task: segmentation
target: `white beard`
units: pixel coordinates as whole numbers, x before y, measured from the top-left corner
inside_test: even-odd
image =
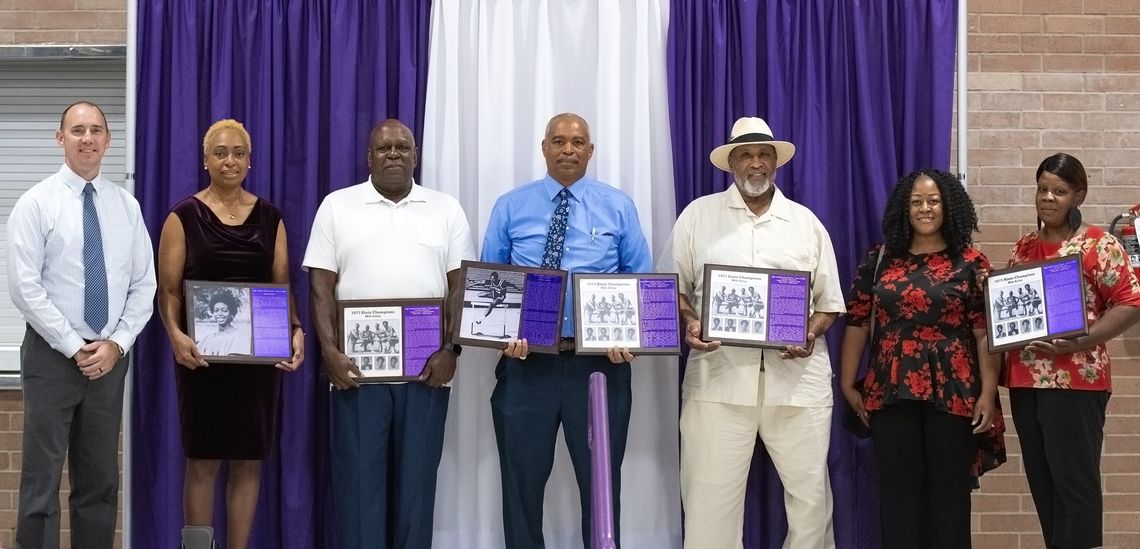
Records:
[[[736,179],[735,183],[741,195],[747,198],[757,198],[770,190],[772,183],[771,178],[765,177],[762,183],[757,184],[747,180]]]

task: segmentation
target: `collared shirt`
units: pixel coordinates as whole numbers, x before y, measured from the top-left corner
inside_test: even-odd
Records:
[[[336,296],[338,300],[367,299],[445,298],[447,291],[447,272],[458,269],[462,260],[474,258],[473,243],[467,218],[457,200],[446,194],[414,184],[407,196],[397,204],[385,198],[375,189],[370,178],[365,182],[330,193],[322,202],[315,217],[303,264],[304,269],[319,268],[337,273]]]
[[[632,199],[619,189],[589,178],[582,178],[568,187],[570,192],[568,224],[560,269],[573,273],[652,273],[651,256]],[[559,202],[557,195],[564,187],[548,175],[543,179],[526,184],[509,191],[497,200],[490,216],[481,254],[482,261],[536,267],[542,264],[551,218]],[[573,291],[569,284],[565,300],[562,333],[563,337],[574,337]]]
[[[100,224],[108,287],[108,323],[100,333],[93,330],[84,321],[83,192],[86,182],[65,165],[57,173],[45,179],[24,193],[13,208],[8,220],[7,275],[11,299],[28,324],[56,350],[71,358],[89,340],[111,339],[125,350],[130,348],[152,314],[156,284],[151,241],[137,201],[126,191],[99,175],[91,182],[95,189],[93,200]]]
[[[824,226],[809,209],[786,198],[777,187],[768,211],[758,217],[749,208],[733,184],[727,191],[699,198],[689,204],[678,218],[673,235],[673,258],[679,277],[680,287],[699,314],[705,291],[703,274],[705,263],[809,271],[811,275],[810,312],[846,313],[832,242]],[[830,407],[832,403],[830,358],[825,338],[820,336],[815,342],[812,355],[802,359],[782,359],[780,351],[724,346],[713,352],[692,351],[682,386],[682,397],[699,400],[751,406],[756,404],[761,364],[765,375],[764,404],[809,407]]]

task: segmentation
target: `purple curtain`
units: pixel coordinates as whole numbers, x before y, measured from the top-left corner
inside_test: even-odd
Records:
[[[780,170],[777,183],[786,195],[812,209],[830,231],[845,290],[865,249],[881,239],[880,222],[888,193],[898,178],[918,168],[948,169],[953,101],[956,15],[956,1],[904,2],[885,0],[671,0],[667,55],[677,212],[696,197],[724,190],[732,179],[707,161],[710,150],[726,141],[736,117],[760,116],[770,123],[776,138],[791,141],[798,147],[795,158]],[[837,390],[829,466],[835,500],[834,523],[839,548],[863,548],[879,546],[877,474],[869,442],[855,440],[838,426],[843,400]],[[745,515],[745,548],[778,548],[787,529],[779,479],[762,446],[752,461]],[[836,376],[842,322],[828,333]]]
[[[364,156],[371,126],[388,117],[400,118],[422,136],[423,102],[426,86],[431,0],[372,2],[341,0],[318,2],[165,0],[138,2],[138,100],[136,190],[155,245],[171,205],[209,183],[202,166],[201,140],[207,127],[218,118],[234,118],[244,123],[252,139],[252,166],[245,188],[280,207],[285,217],[294,292],[304,321],[308,325],[308,276],[300,268],[313,217],[321,199],[330,191],[359,182],[367,176]],[[327,381],[321,381],[318,347],[310,336],[303,369],[284,377],[277,452],[266,461],[251,547],[324,548],[334,546],[328,487]],[[183,463],[171,353],[157,314],[135,347],[133,424],[133,534],[136,547],[178,547],[183,524],[181,499]],[[224,524],[224,505],[216,505],[215,524]]]

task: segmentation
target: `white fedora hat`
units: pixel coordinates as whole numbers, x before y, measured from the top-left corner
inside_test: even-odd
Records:
[[[742,117],[734,123],[728,143],[717,147],[710,154],[710,162],[722,170],[732,172],[728,160],[730,153],[735,148],[743,145],[758,144],[772,145],[776,152],[776,167],[782,166],[794,156],[795,146],[790,142],[775,140],[771,130],[766,122],[758,117]]]

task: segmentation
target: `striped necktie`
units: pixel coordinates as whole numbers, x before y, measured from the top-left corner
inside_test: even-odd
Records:
[[[108,321],[108,292],[107,273],[103,249],[100,225],[93,198],[95,190],[93,184],[89,182],[84,187],[83,218],[83,253],[84,275],[84,319],[90,328],[97,333],[101,333]]]

